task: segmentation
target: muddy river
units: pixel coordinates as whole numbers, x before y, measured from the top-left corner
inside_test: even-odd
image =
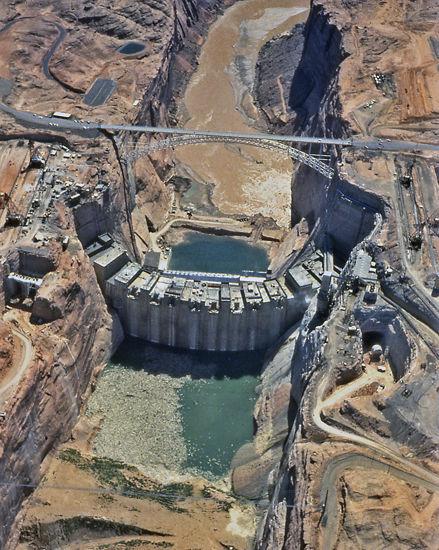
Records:
[[[254,132],[257,113],[252,96],[252,91],[258,52],[265,43],[275,36],[291,29],[294,24],[305,19],[308,7],[306,0],[248,0],[236,3],[213,25],[203,46],[198,67],[190,81],[185,94],[181,117],[187,127],[200,129]],[[176,150],[176,156],[181,165],[179,169],[181,175],[189,175],[199,183],[211,184],[213,188],[212,200],[221,211],[228,214],[259,213],[273,217],[281,226],[288,227],[290,221],[291,195],[290,187],[292,166],[290,160],[277,157],[274,153],[247,146],[210,144],[184,147]]]

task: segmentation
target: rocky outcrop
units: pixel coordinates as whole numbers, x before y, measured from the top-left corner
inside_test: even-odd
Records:
[[[299,25],[286,35],[275,38],[262,49],[259,56],[256,86],[256,93],[258,104],[270,122],[278,125],[282,132],[291,133],[298,131],[321,135],[329,133],[335,136],[342,136],[348,127],[339,115],[341,109],[337,94],[339,65],[348,54],[343,48],[341,31],[332,21],[329,12],[319,2],[314,2],[305,26]]]
[[[243,446],[237,453],[232,462],[232,482],[234,493],[247,498],[265,502],[268,496],[269,488],[275,478],[281,460],[283,445],[289,430],[289,421],[295,412],[291,400],[291,377],[292,359],[297,335],[293,333],[285,338],[281,345],[269,352],[263,371],[259,388],[259,395],[254,413],[254,419],[256,431],[253,441]]]
[[[30,491],[23,484],[32,486],[38,482],[41,474],[40,467],[43,460],[56,443],[68,437],[83,403],[93,372],[107,361],[114,347],[120,340],[121,333],[113,329],[113,323],[97,285],[91,265],[85,255],[78,251],[75,255],[64,253],[57,271],[50,275],[50,285],[55,290],[41,291],[45,297],[35,304],[40,315],[47,312],[46,325],[28,329],[32,335],[32,356],[23,355],[22,360],[27,362],[22,379],[14,396],[7,401],[3,407],[7,419],[0,425],[1,446],[0,451],[0,468],[5,485],[0,488],[0,510],[3,528],[0,545],[4,548],[10,527],[23,500]],[[43,312],[43,304],[48,306]]]
[[[290,98],[292,94],[292,81],[301,61],[305,37],[304,32],[305,24],[297,24],[290,32],[267,42],[259,52],[256,68],[255,91],[255,98],[258,106],[271,125],[282,125],[290,121],[293,111],[290,105]]]
[[[439,457],[439,405],[437,397],[438,389],[437,383],[438,377],[434,369],[434,364],[432,360],[425,368],[429,370],[403,385],[400,390],[385,401],[384,415],[389,422],[390,431],[393,439],[406,446],[419,457],[427,457],[437,461]],[[414,411],[416,411],[416,420],[414,420]]]
[[[65,317],[77,307],[83,307],[85,300],[84,292],[76,281],[70,284],[65,285],[57,281],[56,275],[47,276],[43,285],[39,290],[36,295],[32,309],[32,317],[39,322],[51,322]]]

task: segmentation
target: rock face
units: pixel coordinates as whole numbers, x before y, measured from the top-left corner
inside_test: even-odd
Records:
[[[0,324],[0,376],[4,376],[8,371],[11,366],[13,357],[14,347],[14,340],[10,328],[7,324],[2,321]]]
[[[273,39],[265,44],[259,54],[256,69],[255,94],[258,106],[267,118],[270,124],[279,125],[290,121],[292,114],[292,109],[290,103],[293,79],[301,61],[305,37],[304,32],[305,24],[298,24],[287,34]]]
[[[259,395],[255,409],[254,418],[256,429],[254,440],[240,449],[235,456],[232,463],[232,479],[233,489],[235,493],[246,498],[265,501],[268,496],[269,487],[273,481],[274,473],[277,469],[282,457],[282,447],[288,432],[290,418],[295,412],[291,397],[291,362],[296,340],[296,333],[285,338],[281,345],[269,353],[264,367],[259,390]]]
[[[340,118],[332,115],[327,105],[322,109],[326,102],[330,102],[336,99],[333,93],[333,87],[337,80],[337,75],[340,64],[346,56],[342,43],[342,35],[340,29],[330,21],[330,17],[325,7],[314,2],[304,31],[305,39],[303,54],[292,81],[288,104],[296,116],[295,124],[297,128],[305,128],[316,133],[328,131],[334,135],[341,133]],[[324,113],[328,114],[322,119]]]
[[[85,298],[81,288],[76,281],[66,287],[55,283],[49,276],[41,290],[37,294],[32,309],[32,316],[44,322],[51,322],[57,319],[65,318],[69,313],[76,308],[84,305]]]
[[[337,98],[333,93],[333,87],[336,83],[338,70],[341,62],[347,55],[343,48],[340,29],[331,22],[328,10],[314,2],[306,24],[296,26],[289,34],[273,39],[261,50],[258,60],[258,68],[256,86],[256,93],[259,105],[271,124],[279,125],[287,133],[300,129],[319,134],[329,130],[335,135],[342,133],[341,119],[327,107],[335,100],[334,106],[338,111]],[[326,109],[321,108],[327,102]]]
[[[44,132],[21,130],[9,119],[3,127],[4,133],[44,141],[58,141],[79,151],[94,164],[81,178],[81,184],[93,187],[105,185],[106,191],[88,197],[71,213],[62,203],[57,203],[51,231],[58,236],[70,235],[69,248],[57,257],[56,270],[45,274],[30,313],[20,318],[32,348],[31,356],[24,356],[23,375],[13,397],[2,406],[7,421],[0,421],[0,469],[5,485],[0,486],[0,547],[15,546],[17,535],[13,525],[21,506],[31,487],[37,484],[41,476],[41,465],[53,446],[69,437],[90,387],[92,378],[106,362],[124,336],[117,318],[110,315],[96,281],[92,267],[81,248],[100,233],[111,229],[135,256],[137,233],[148,244],[148,226],[154,227],[161,223],[170,203],[170,195],[162,178],[167,165],[165,156],[156,163],[148,159],[139,161],[133,174],[122,164],[120,155],[124,147],[109,135],[88,139],[73,135],[60,137]],[[183,85],[192,70],[203,35],[225,2],[218,0],[203,0],[195,5],[187,0],[148,2],[87,2],[30,0],[24,5],[19,1],[0,6],[1,18],[18,18],[1,37],[6,42],[20,41],[21,51],[4,52],[11,72],[17,79],[8,98],[11,105],[39,112],[42,103],[46,112],[61,110],[74,113],[79,118],[111,118],[139,123],[168,123],[167,116],[180,92],[174,88]],[[84,104],[78,94],[84,92],[98,76],[124,81],[105,106],[92,109]],[[129,59],[114,51],[128,39],[140,40],[147,46],[144,53]],[[50,50],[62,28],[69,31],[45,66],[37,53]],[[15,252],[1,264],[2,276],[20,265],[19,253]],[[7,330],[5,328],[2,364],[6,369],[10,359]],[[35,67],[24,85],[19,82],[20,73],[31,65]],[[34,15],[43,11],[46,15],[36,22]],[[4,306],[4,286],[0,290],[0,303]],[[133,110],[133,101],[137,98],[139,105]],[[104,61],[111,56],[111,67]],[[184,44],[184,54],[178,54]]]
[[[112,322],[100,293],[90,264],[84,254],[79,252],[73,257],[64,257],[56,277],[55,288],[65,288],[65,280],[72,281],[71,268],[75,268],[74,280],[68,292],[54,291],[46,292],[42,286],[42,298],[35,304],[40,314],[48,312],[45,320],[49,323],[33,333],[32,340],[33,353],[31,357],[22,357],[28,364],[19,387],[14,396],[3,406],[7,420],[0,425],[1,441],[0,467],[3,480],[8,484],[1,487],[0,510],[3,521],[1,545],[5,545],[10,527],[27,491],[21,484],[34,484],[39,482],[41,462],[56,442],[61,441],[68,436],[76,420],[90,380],[95,369],[104,364],[111,352],[113,338],[112,333]],[[48,306],[42,312],[43,303]]]
[[[439,458],[439,448],[438,401],[437,397],[438,389],[438,376],[430,364],[430,372],[422,373],[403,387],[401,391],[396,393],[386,400],[385,404],[384,415],[388,421],[392,437],[402,445],[406,446],[419,456],[431,458],[437,462]],[[413,421],[413,410],[416,410],[417,422]]]
[[[342,548],[385,546],[391,548],[433,548],[437,530],[429,532],[432,517],[437,517],[439,501],[437,495],[437,406],[437,308],[422,285],[427,270],[417,270],[403,258],[406,254],[398,234],[393,184],[383,183],[395,178],[393,159],[380,160],[388,167],[378,166],[378,160],[338,151],[338,175],[326,188],[320,178],[300,166],[293,183],[293,225],[307,220],[309,246],[330,237],[336,256],[348,262],[341,275],[349,280],[359,248],[368,249],[376,263],[378,299],[368,304],[363,292],[347,287],[332,300],[327,315],[317,316],[317,304],[312,302],[297,332],[284,373],[284,382],[291,386],[288,429],[282,433],[283,457],[261,473],[271,501],[260,527],[256,545],[257,549]],[[397,2],[325,2],[314,0],[304,31],[304,43],[300,45],[301,28],[273,40],[260,52],[256,86],[259,107],[268,121],[282,132],[312,133],[338,137],[359,132],[367,135],[420,138],[419,129],[407,119],[407,109],[420,120],[426,132],[422,138],[433,142],[431,105],[420,96],[413,106],[401,104],[410,87],[401,90],[401,83],[407,79],[409,47],[420,54],[419,66],[432,66],[431,53],[426,51],[433,28],[433,17],[424,10],[412,14],[413,22],[399,20]],[[234,477],[235,487],[252,498],[265,498],[262,486],[252,495],[245,461],[262,471],[253,447],[238,453]],[[276,406],[277,383],[265,386],[267,413],[260,417],[261,398],[255,411],[257,441]],[[407,455],[425,479],[434,478],[434,487],[403,473]],[[377,364],[371,358],[372,344],[382,345],[383,355]],[[291,257],[297,257],[294,234],[290,236]],[[376,84],[371,75],[376,71],[388,75]],[[372,97],[378,108],[363,107]],[[422,76],[423,86],[431,78],[427,71]],[[377,213],[384,221],[374,226]],[[402,29],[407,24],[411,38]],[[384,513],[376,515],[377,504]],[[301,56],[292,53],[296,46]]]

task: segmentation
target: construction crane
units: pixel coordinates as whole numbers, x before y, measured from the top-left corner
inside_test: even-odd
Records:
[[[404,187],[406,188],[410,188],[413,181],[413,173],[414,161],[411,161],[407,166],[407,170],[405,174],[402,174],[399,179],[400,184]]]
[[[410,247],[415,250],[420,250],[422,246],[423,240],[422,223],[420,222],[413,181],[413,177],[414,161],[412,160],[407,166],[406,174],[401,175],[400,180],[400,184],[407,189],[411,199],[413,212],[413,226],[409,236]]]

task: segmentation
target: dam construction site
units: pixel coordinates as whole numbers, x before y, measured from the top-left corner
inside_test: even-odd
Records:
[[[179,550],[434,550],[439,548],[439,11],[436,0],[98,0],[13,0],[0,5],[0,550],[174,549]]]

